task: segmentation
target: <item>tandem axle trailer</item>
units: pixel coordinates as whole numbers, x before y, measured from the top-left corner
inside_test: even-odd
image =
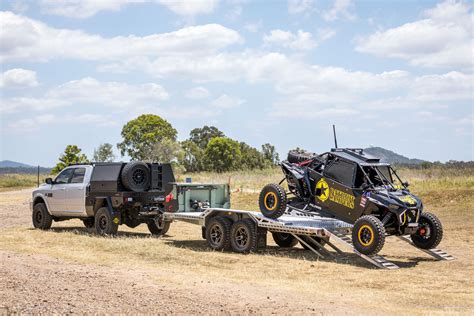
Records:
[[[309,214],[289,206],[284,215],[277,219],[272,219],[265,217],[259,212],[221,208],[206,208],[191,212],[164,213],[164,222],[183,221],[199,225],[202,229],[202,235],[212,249],[219,250],[231,249],[236,252],[243,253],[253,252],[266,247],[267,232],[271,232],[278,245],[285,247],[291,247],[299,243],[306,249],[311,251],[320,258],[338,259],[346,257],[347,253],[341,249],[348,250],[378,268],[385,269],[399,269],[396,264],[379,255],[369,256],[361,253],[354,248],[350,235],[352,231],[352,225],[336,219],[326,217],[316,214]],[[454,257],[439,249],[424,250],[417,248],[438,260],[454,260]],[[409,236],[400,236],[399,238],[413,246]],[[331,248],[336,252],[331,252],[326,248]]]

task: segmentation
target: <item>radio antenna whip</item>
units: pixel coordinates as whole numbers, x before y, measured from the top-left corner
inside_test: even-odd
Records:
[[[334,124],[333,127],[333,132],[334,136],[335,146],[336,150],[338,148],[337,141],[335,126]]]

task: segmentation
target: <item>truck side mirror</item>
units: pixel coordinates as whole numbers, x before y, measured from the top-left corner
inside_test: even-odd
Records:
[[[52,178],[46,178],[45,181],[46,184],[52,185],[53,183],[53,182]]]

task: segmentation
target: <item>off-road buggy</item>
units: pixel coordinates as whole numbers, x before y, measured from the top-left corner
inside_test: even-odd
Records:
[[[386,235],[410,235],[414,245],[425,250],[436,247],[442,239],[443,231],[441,223],[435,215],[424,211],[422,201],[408,190],[408,183],[402,181],[390,164],[383,163],[377,158],[367,154],[361,149],[336,148],[319,155],[315,154],[290,152],[287,160],[280,164],[285,177],[279,184],[268,184],[262,189],[259,199],[260,210],[267,217],[275,219],[292,209],[312,214],[317,213],[322,216],[331,217],[353,224],[352,239],[355,248],[363,254],[370,255],[378,253],[384,245]],[[286,180],[289,193],[280,185]]]

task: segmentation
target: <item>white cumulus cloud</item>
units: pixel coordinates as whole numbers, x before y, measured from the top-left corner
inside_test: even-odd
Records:
[[[107,38],[77,30],[53,28],[41,22],[10,12],[0,12],[0,36],[2,40],[0,55],[0,62],[6,62],[26,60],[30,61],[46,61],[57,58],[63,58],[89,60],[120,60],[124,58],[136,58],[142,56],[193,55],[207,54],[228,46],[242,41],[241,37],[236,31],[217,24],[212,24],[186,27],[173,32],[149,35],[141,37],[132,35]]]
[[[33,87],[38,85],[38,83],[35,71],[19,68],[15,68],[6,71],[0,74],[0,87],[4,88],[8,88]]]
[[[295,50],[309,50],[316,47],[316,42],[312,37],[311,33],[300,30],[295,34],[289,31],[279,30],[281,29],[274,29],[276,30],[271,30],[269,34],[264,35],[263,39],[264,43],[277,45]]]
[[[214,107],[220,109],[227,109],[237,107],[242,104],[245,103],[245,100],[239,98],[228,96],[227,94],[223,94],[215,100],[210,104]]]
[[[352,11],[352,9],[353,5],[352,0],[334,0],[334,4],[331,8],[327,10],[322,12],[322,16],[324,20],[329,21],[334,21],[339,19],[354,20],[356,16],[355,15]]]
[[[210,93],[206,88],[202,87],[195,87],[186,91],[185,96],[190,99],[203,99],[208,97],[211,95]]]
[[[382,31],[378,31],[369,36],[358,39],[356,49],[361,52],[369,53],[381,57],[399,58],[407,61],[414,65],[428,67],[466,69],[473,68],[474,39],[472,30],[474,17],[471,5],[457,1],[446,1],[431,9],[427,10],[423,13],[425,18],[417,21],[404,24],[400,26]]]
[[[305,13],[313,9],[314,4],[314,0],[288,0],[288,11],[290,14],[294,14]]]

